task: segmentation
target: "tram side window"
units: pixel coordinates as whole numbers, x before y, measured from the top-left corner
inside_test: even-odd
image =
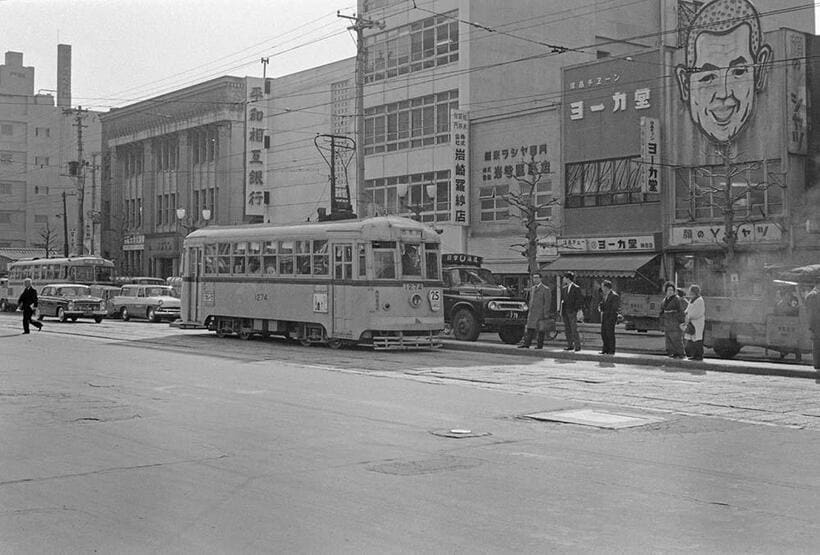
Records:
[[[293,241],[280,241],[278,245],[279,259],[279,274],[293,274],[294,264],[293,260],[294,246]]]
[[[311,264],[310,241],[306,240],[302,241],[295,241],[296,265],[296,273],[300,275],[310,275],[311,271]]]
[[[366,245],[362,243],[357,244],[358,256],[358,277],[362,278],[366,277]]]
[[[274,241],[265,241],[263,244],[263,267],[266,274],[273,275],[277,273],[277,243]]]
[[[217,269],[217,273],[222,274],[226,274],[230,273],[230,243],[218,243]]]
[[[248,243],[248,244],[246,269],[249,274],[259,274],[261,271],[260,255],[262,246],[260,241],[252,241]]]
[[[426,279],[439,280],[439,263],[440,257],[438,244],[434,243],[425,243]]]
[[[231,263],[232,273],[237,274],[245,274],[245,259],[247,248],[247,242],[236,242],[232,244],[232,250]]]
[[[217,269],[216,260],[217,249],[216,244],[205,244],[205,274],[215,274]]]
[[[312,242],[313,262],[313,275],[328,275],[329,271],[328,258],[328,244],[326,240],[315,240]]]
[[[382,241],[373,243],[373,259],[375,279],[396,279],[396,259],[395,242]]]
[[[346,244],[334,245],[334,279],[342,280],[343,279],[352,279],[353,253],[352,245]]]

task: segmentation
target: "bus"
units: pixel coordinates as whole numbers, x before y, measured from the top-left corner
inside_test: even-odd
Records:
[[[17,299],[22,292],[24,278],[31,278],[35,286],[38,290],[42,285],[67,283],[89,285],[113,285],[114,273],[114,262],[97,256],[79,256],[66,258],[37,258],[21,260],[10,263],[8,267],[8,285],[6,303],[16,305]],[[14,306],[3,307],[13,310]]]
[[[300,341],[303,345],[322,344],[335,348],[345,345],[359,345],[381,350],[439,347],[444,326],[439,235],[425,224],[401,217],[384,216],[365,219],[282,226],[253,224],[231,227],[210,226],[191,232],[184,241],[183,254],[181,327],[204,326],[220,337],[235,335],[246,340],[254,336],[281,336]]]

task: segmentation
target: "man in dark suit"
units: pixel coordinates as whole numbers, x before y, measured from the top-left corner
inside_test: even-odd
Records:
[[[547,319],[549,316],[551,304],[550,288],[543,284],[541,274],[537,272],[532,275],[532,285],[529,296],[528,303],[528,315],[525,335],[522,341],[518,346],[520,348],[529,348],[531,344],[533,334],[537,332],[537,349],[542,349],[546,333]]]
[[[23,314],[23,334],[30,334],[30,324],[36,326],[39,331],[42,327],[42,323],[32,319],[34,311],[38,304],[38,298],[36,290],[32,286],[31,279],[27,278],[24,281],[24,289],[18,300],[18,309],[22,310]]]
[[[601,314],[601,335],[603,343],[603,348],[600,354],[615,354],[616,339],[615,334],[615,329],[620,311],[620,298],[618,294],[612,290],[612,284],[610,280],[604,280],[602,283],[602,300],[598,307]]]
[[[577,313],[583,306],[584,299],[580,287],[574,283],[574,273],[570,272],[566,272],[563,276],[562,296],[561,301],[561,312],[562,318],[565,328],[567,346],[564,350],[573,351],[581,351],[580,338],[577,326]]]

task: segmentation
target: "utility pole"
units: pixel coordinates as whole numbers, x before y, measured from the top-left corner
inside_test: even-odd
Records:
[[[355,130],[356,152],[356,179],[357,197],[360,198],[364,188],[365,174],[364,139],[364,71],[365,67],[364,30],[376,27],[382,30],[385,26],[384,22],[380,22],[355,15],[351,16],[342,15],[337,10],[337,17],[353,21],[353,25],[347,28],[356,32],[356,49],[357,47],[355,78]]]
[[[263,66],[263,79],[267,78],[266,77],[266,69],[269,62],[269,57],[262,57],[261,60],[260,60]]]
[[[83,159],[83,141],[82,132],[83,128],[88,126],[83,124],[84,114],[88,112],[79,106],[75,109],[66,109],[63,113],[70,114],[75,114],[75,125],[77,128],[77,161],[76,165],[77,191],[77,228],[75,242],[77,255],[81,257],[84,253],[84,200],[85,162]]]
[[[93,153],[92,156],[91,170],[92,176],[91,201],[91,208],[89,212],[89,216],[91,220],[90,254],[95,255],[95,243],[96,227],[98,216],[96,197],[96,169],[97,171],[96,158],[99,153]]]
[[[68,258],[69,254],[68,233],[67,210],[66,192],[64,190],[62,193],[63,213],[63,217],[64,245],[64,257]]]

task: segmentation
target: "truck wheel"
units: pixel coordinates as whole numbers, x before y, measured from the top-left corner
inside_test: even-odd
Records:
[[[735,339],[719,339],[714,341],[713,349],[720,358],[727,359],[731,359],[740,352],[741,346]]]
[[[501,340],[506,344],[516,344],[521,341],[525,332],[525,328],[521,327],[508,326],[500,329],[498,333]]]
[[[477,318],[474,313],[467,309],[460,309],[453,315],[452,322],[453,333],[456,339],[464,341],[475,341],[480,333],[480,329]]]

